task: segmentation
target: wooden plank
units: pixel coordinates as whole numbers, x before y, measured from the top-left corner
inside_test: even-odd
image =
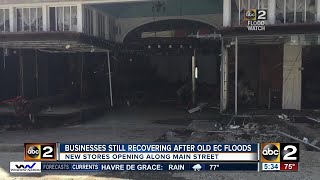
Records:
[[[306,142],[305,142],[302,140],[296,137],[294,137],[288,134],[284,133],[280,131],[277,132],[282,135],[292,139],[298,141],[311,147],[319,151],[320,151],[320,148],[310,143]]]

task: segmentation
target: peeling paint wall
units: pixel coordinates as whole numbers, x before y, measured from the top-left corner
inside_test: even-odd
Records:
[[[284,47],[284,56],[283,61],[284,59],[283,68],[283,93],[282,108],[285,109],[290,109],[301,110],[301,70],[300,70],[302,63],[302,46],[300,45],[295,45],[285,44]]]

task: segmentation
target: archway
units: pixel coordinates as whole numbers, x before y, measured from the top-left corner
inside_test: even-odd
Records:
[[[160,34],[160,37],[183,38],[187,38],[198,33],[209,34],[213,34],[216,30],[217,29],[213,26],[203,22],[190,20],[174,19],[170,19],[168,20],[164,20],[151,22],[143,25],[139,26],[127,33],[123,40],[124,43],[130,43],[130,41],[138,40],[138,39],[142,38],[142,33],[147,32],[158,32],[171,31],[171,34],[166,35],[162,36]],[[159,37],[159,36],[156,35],[155,37]]]
[[[216,28],[206,23],[191,20],[171,19],[169,20],[155,21],[138,27],[129,32],[124,39],[124,44],[130,47],[137,47],[137,53],[129,53],[118,56],[117,71],[116,81],[118,89],[115,91],[123,97],[116,98],[130,105],[140,103],[148,106],[155,105],[159,105],[163,102],[167,102],[166,106],[177,106],[185,108],[190,108],[192,103],[190,91],[192,88],[192,57],[196,51],[196,66],[198,71],[196,83],[196,89],[197,103],[203,101],[219,104],[220,78],[219,68],[220,58],[220,44],[219,40],[209,39],[199,39],[195,36],[206,35],[215,33]],[[155,32],[156,36],[151,35]]]
[[[193,22],[196,24],[201,23],[214,28],[220,28],[222,24],[222,15],[220,14],[210,14],[206,15],[194,15],[174,16],[164,16],[150,17],[130,18],[120,18],[117,23],[119,27],[121,32],[118,36],[117,41],[122,42],[129,33],[142,26],[153,24],[159,22],[168,22],[172,20],[183,22]]]

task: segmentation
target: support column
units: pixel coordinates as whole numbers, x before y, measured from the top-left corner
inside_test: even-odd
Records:
[[[196,50],[194,50],[194,55],[192,57],[192,102],[194,106],[196,103],[196,79],[195,75],[196,61],[195,63],[196,59]]]
[[[97,37],[99,36],[99,32],[98,25],[99,21],[98,23],[98,12],[95,10],[93,10],[93,35]]]
[[[8,49],[4,48],[3,49],[3,68],[5,72],[6,68],[6,58],[8,51]]]
[[[80,77],[81,75],[80,84],[80,99],[81,101],[84,95],[83,79],[84,64],[84,53],[81,53],[81,72]]]
[[[35,71],[36,86],[36,97],[39,97],[39,69],[38,56],[38,52],[39,51],[35,50],[35,69],[36,73]]]
[[[42,13],[43,19],[42,17],[43,21],[43,31],[49,31],[49,25],[48,21],[49,23],[48,17],[48,13],[49,15],[48,11],[47,7],[48,8],[46,5],[42,5]]]
[[[228,51],[225,46],[224,40],[222,38],[221,51],[221,89],[220,108],[220,112],[222,112],[226,110],[227,109],[228,97]]]
[[[320,22],[320,0],[316,0],[316,21],[319,22]]]
[[[238,113],[238,38],[236,35],[235,40],[235,115],[239,114]]]
[[[77,5],[77,32],[83,32],[83,3],[82,5],[81,3]]]
[[[223,25],[224,27],[228,27],[231,26],[231,0],[223,0]]]
[[[110,34],[109,23],[109,15],[106,15],[105,18],[105,39],[108,40],[110,39],[109,32]]]
[[[275,24],[276,20],[276,0],[269,0],[268,3],[268,23],[271,24]]]
[[[24,94],[24,68],[23,57],[20,49],[19,52],[19,60],[20,76],[20,96],[22,96],[23,98]]]
[[[114,106],[113,102],[113,98],[112,85],[111,67],[110,58],[110,52],[108,49],[107,53],[108,67],[109,86],[110,100],[110,104],[112,108]]]
[[[16,24],[15,21],[16,23],[15,16],[15,11],[14,13],[15,9],[14,7],[9,7],[9,20],[10,28],[10,32],[15,32],[16,31],[15,24]]]

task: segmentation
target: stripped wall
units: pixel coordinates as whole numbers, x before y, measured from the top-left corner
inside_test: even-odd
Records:
[[[294,45],[286,44],[284,45],[283,70],[283,93],[282,108],[285,109],[290,109],[301,110],[301,83],[302,75],[301,77],[302,55],[302,46],[300,45]]]

